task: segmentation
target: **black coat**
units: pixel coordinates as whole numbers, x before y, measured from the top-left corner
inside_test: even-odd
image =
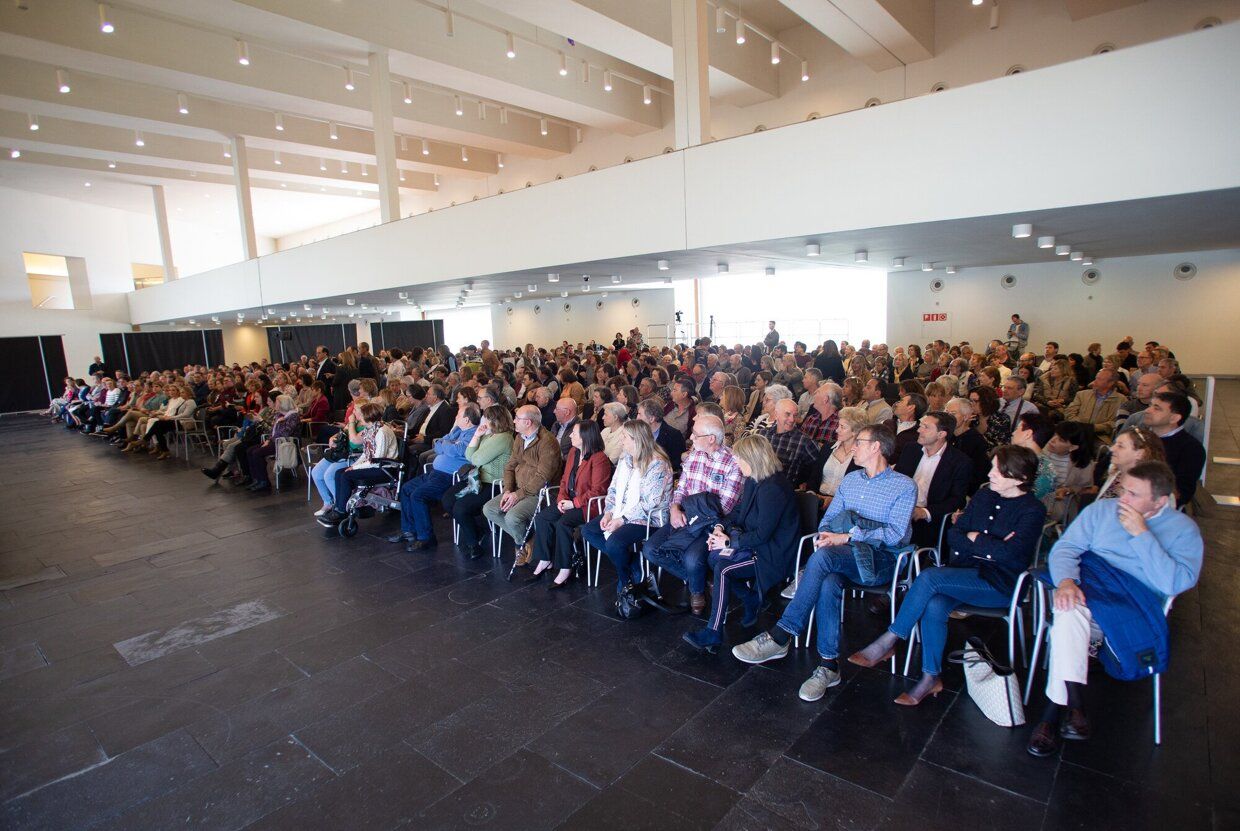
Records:
[[[756,555],[757,589],[761,593],[785,580],[790,574],[795,557],[799,528],[797,504],[791,487],[783,473],[777,473],[759,482],[747,477],[740,499],[725,523],[732,548],[737,551],[752,550]]]
[[[944,450],[928,489],[926,509],[930,514],[930,520],[913,522],[914,543],[920,545],[935,544],[943,517],[965,506],[974,465],[965,454],[949,444]],[[923,455],[922,447],[915,443],[905,447],[895,466],[896,471],[912,479]]]
[[[839,384],[843,384],[846,374],[842,360],[839,356],[833,357],[828,357],[820,354],[814,361],[814,366],[822,373],[824,380],[831,380]]]
[[[435,440],[443,437],[453,428],[456,417],[455,409],[445,400],[424,422],[420,432],[424,435],[426,444],[432,444]]]
[[[678,473],[681,469],[682,456],[686,450],[687,444],[683,434],[678,430],[666,425],[662,425],[656,438],[656,442],[668,455],[673,471]]]
[[[333,409],[340,411],[346,410],[351,400],[348,388],[349,382],[359,378],[357,369],[341,365],[336,368],[332,381],[332,393]]]
[[[562,458],[566,458],[571,446],[572,427],[581,421],[575,417],[563,430],[563,434],[559,436],[558,441],[560,445]],[[548,429],[554,435],[559,434],[560,426],[558,422],[554,422]]]
[[[970,494],[987,482],[991,464],[988,447],[984,437],[975,429],[971,428],[963,433],[952,437],[951,441],[952,445],[962,452],[969,458],[972,465],[972,474],[970,482]]]
[[[976,567],[985,581],[1004,594],[1012,592],[1018,578],[1031,564],[1043,531],[1046,509],[1042,502],[1029,493],[1010,499],[1001,498],[988,488],[982,488],[975,496],[956,523],[947,529],[946,546],[949,556],[948,565],[960,567]],[[970,531],[979,531],[976,541],[970,541],[967,536]]]
[[[1167,462],[1174,474],[1177,493],[1177,507],[1191,501],[1195,492],[1199,478],[1206,462],[1206,454],[1203,444],[1182,429],[1174,435],[1162,439]]]

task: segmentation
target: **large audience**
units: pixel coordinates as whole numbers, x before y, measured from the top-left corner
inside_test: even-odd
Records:
[[[1124,678],[1161,671],[1167,657],[1164,602],[1196,584],[1202,564],[1202,538],[1189,512],[1205,462],[1201,398],[1167,346],[1127,338],[1105,355],[1099,342],[1066,354],[1056,341],[1027,352],[1028,326],[1015,315],[1007,338],[974,348],[969,342],[908,345],[783,342],[773,321],[761,344],[649,346],[637,328],[612,340],[535,348],[389,348],[373,354],[365,342],[332,356],[324,346],[297,361],[109,375],[98,357],[87,380],[69,378],[47,412],[53,422],[126,451],[166,459],[197,437],[217,455],[202,474],[260,495],[303,465],[322,503],[314,517],[329,536],[346,536],[376,511],[397,510],[401,525],[386,539],[412,553],[441,550],[434,517],[449,517],[461,557],[499,556],[509,540],[515,570],[555,591],[611,562],[618,615],[688,610],[692,621],[683,638],[693,648],[714,654],[728,635],[723,625],[733,611],[753,637],[732,647],[736,659],[753,664],[781,659],[815,624],[819,664],[799,689],[801,699],[815,701],[840,682],[840,659],[871,668],[892,659],[901,642],[921,642],[921,676],[895,703],[912,707],[939,693],[951,618],[966,609],[1005,609],[1029,572],[1040,580],[1052,611],[1046,709],[1037,719],[1026,748],[1037,757],[1054,754],[1061,739],[1085,740],[1092,729],[1083,704],[1090,657],[1101,653],[1107,672]],[[890,615],[890,625],[873,642],[842,654],[842,603],[856,589],[871,595],[870,612]],[[760,614],[787,599],[773,626],[757,632]],[[662,593],[683,583],[684,603],[669,607]],[[904,593],[885,591],[905,577]]]

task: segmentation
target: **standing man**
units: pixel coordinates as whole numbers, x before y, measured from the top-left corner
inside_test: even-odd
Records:
[[[1023,352],[1028,342],[1029,336],[1029,327],[1027,323],[1022,320],[1019,314],[1012,314],[1011,321],[1007,334],[1007,341],[1016,343],[1018,352]]]
[[[763,342],[769,352],[775,348],[780,343],[780,335],[776,328],[776,322],[772,319],[768,324],[769,331],[765,336]]]

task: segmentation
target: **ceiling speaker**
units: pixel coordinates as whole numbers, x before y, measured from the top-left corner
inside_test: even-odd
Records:
[[[1001,277],[1000,282],[1002,287],[1006,289],[1014,288],[1017,283],[1017,278],[1011,274],[1006,274]]]
[[[1184,281],[1191,280],[1197,273],[1197,268],[1194,263],[1185,262],[1177,265],[1173,270],[1173,275],[1177,280]]]
[[[533,311],[535,315],[539,315],[541,312],[541,306],[539,305],[535,305],[533,309]]]
[[[640,299],[634,296],[631,301],[632,307],[637,308],[640,304]]]
[[[603,309],[604,305],[604,304],[602,300],[597,300],[595,306],[596,309],[599,310]]]
[[[572,307],[570,303],[563,303],[563,313],[567,313],[571,312]]]
[[[1082,272],[1081,279],[1085,285],[1094,285],[1099,282],[1101,275],[1100,269],[1095,268],[1089,268]]]
[[[931,291],[936,293],[942,291],[945,285],[945,281],[939,277],[931,280],[929,285]]]
[[[514,311],[513,307],[509,306],[506,310],[507,315],[511,316],[512,314],[513,316]]]

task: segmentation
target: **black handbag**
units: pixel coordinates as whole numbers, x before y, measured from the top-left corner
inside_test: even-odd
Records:
[[[330,442],[324,451],[322,458],[330,462],[338,462],[347,460],[349,453],[349,443],[347,439],[337,439]],[[344,434],[337,434],[338,436]]]
[[[642,615],[644,602],[644,592],[641,586],[626,581],[617,596],[615,602],[615,610],[618,617],[624,620],[634,620]]]

